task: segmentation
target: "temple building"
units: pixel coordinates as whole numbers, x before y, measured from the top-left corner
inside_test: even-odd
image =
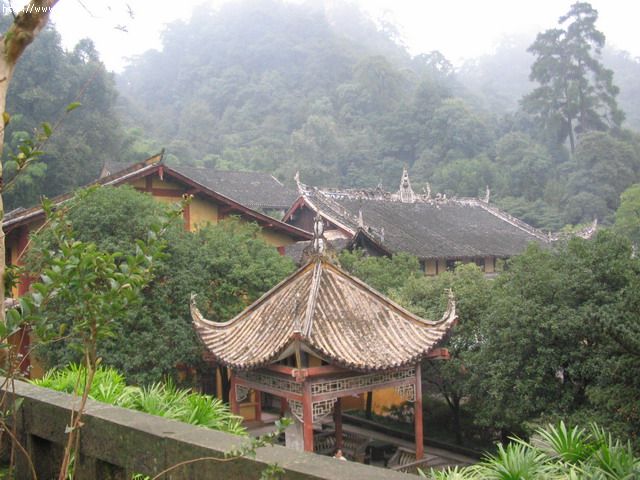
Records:
[[[549,246],[560,237],[541,231],[491,205],[489,188],[484,198],[450,198],[440,194],[432,195],[428,184],[424,192],[418,193],[412,189],[408,173],[404,169],[397,193],[386,192],[380,186],[370,190],[338,189],[323,189],[305,185],[296,177],[300,196],[284,216],[283,221],[309,231],[315,215],[320,215],[326,224],[326,237],[340,248],[362,247],[369,255],[391,255],[402,251],[417,256],[426,275],[434,275],[453,268],[456,262],[474,262],[488,274],[495,273],[497,261],[522,253],[531,242]],[[287,246],[287,253],[297,260],[303,248],[304,244]],[[595,228],[595,223],[583,236],[589,235]]]
[[[423,458],[422,387],[421,362],[425,357],[442,358],[447,352],[438,347],[457,320],[454,298],[450,295],[448,307],[440,321],[425,320],[414,315],[331,263],[323,233],[323,221],[319,217],[314,226],[314,237],[307,251],[306,264],[268,292],[234,318],[224,323],[211,322],[203,318],[193,298],[191,308],[194,326],[212,360],[230,371],[231,384],[230,401],[233,412],[240,413],[248,402],[256,418],[260,418],[263,404],[275,398],[282,414],[293,417],[294,423],[287,432],[287,445],[308,451],[322,452],[320,438],[326,440],[327,431],[321,433],[322,421],[333,419],[334,446],[341,448],[343,440],[341,414],[345,401],[363,396],[366,392],[391,390],[400,401],[415,402],[415,459]]]
[[[208,223],[214,224],[231,215],[239,217],[242,221],[255,222],[260,226],[263,239],[283,253],[284,247],[297,241],[307,240],[311,238],[311,234],[296,227],[279,221],[228,196],[213,187],[213,183],[207,181],[200,176],[191,177],[188,173],[195,173],[187,168],[175,168],[165,165],[160,154],[134,164],[113,164],[103,169],[100,178],[92,184],[116,186],[127,184],[134,186],[137,190],[149,193],[158,201],[170,203],[179,202],[185,194],[193,197],[191,202],[185,209],[183,213],[185,229],[195,231],[201,225]],[[44,212],[40,206],[29,208],[19,208],[6,213],[3,223],[6,239],[8,264],[16,262],[28,240],[28,235],[44,222]],[[282,208],[283,202],[291,200],[284,192],[283,197],[288,199],[274,199],[273,205],[264,205],[265,208]],[[73,192],[52,199],[54,204],[61,203],[73,198]],[[271,181],[262,178],[263,184],[276,182],[273,177],[267,176]],[[259,197],[254,194],[254,199],[259,202]]]
[[[260,172],[236,171],[217,170],[212,168],[183,165],[172,165],[171,169],[207,188],[235,201],[240,204],[262,213],[268,213],[275,218],[281,218],[298,197],[296,189],[283,184],[272,175]],[[130,165],[111,162],[104,166],[101,176],[106,176],[125,169]]]
[[[189,231],[194,231],[204,224],[214,224],[229,216],[237,216],[241,221],[257,223],[261,227],[259,235],[282,254],[286,245],[310,239],[312,235],[308,232],[283,222],[247,206],[213,188],[212,183],[206,181],[201,177],[194,178],[189,176],[190,170],[180,170],[164,165],[162,153],[137,163],[129,165],[116,164],[103,168],[101,175],[92,185],[112,186],[131,185],[139,191],[147,192],[160,202],[177,203],[186,195],[192,199],[183,211],[184,228]],[[27,247],[30,233],[35,231],[45,222],[45,213],[39,205],[29,208],[17,208],[7,213],[2,221],[5,234],[6,261],[8,265],[20,264],[22,255]],[[54,204],[61,204],[73,198],[74,193],[68,193],[51,199]],[[19,297],[29,289],[29,281],[23,281],[12,294]],[[269,199],[264,206],[281,208],[283,200],[275,200],[272,206]],[[274,178],[269,176],[270,180],[262,178],[262,182],[274,184]],[[33,375],[38,376],[43,373],[38,368],[34,368]],[[28,346],[26,342],[22,349],[26,352]],[[24,369],[29,364],[25,360]]]

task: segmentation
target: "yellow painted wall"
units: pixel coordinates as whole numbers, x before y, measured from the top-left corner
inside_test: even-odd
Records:
[[[256,395],[255,391],[251,391],[247,400],[239,405],[240,414],[244,419],[246,421],[251,421],[256,420],[256,411],[255,404],[257,395]]]
[[[289,236],[283,233],[263,229],[261,231],[262,236],[265,242],[270,245],[277,247],[289,245],[296,242],[295,240]]]
[[[210,201],[208,201],[198,197],[194,197],[191,202],[189,207],[190,211],[190,227],[191,231],[195,231],[202,226],[206,225],[207,223],[214,224],[218,223],[218,205]]]
[[[142,189],[146,188],[146,182],[145,178],[138,178],[128,182],[130,185],[136,188],[140,188]]]
[[[405,402],[404,398],[397,394],[395,388],[388,388],[384,389],[379,389],[373,392],[372,411],[377,414],[383,415],[387,414],[389,408],[395,405],[400,405]]]
[[[435,275],[437,274],[436,265],[436,260],[428,259],[430,260],[426,260],[425,265],[425,274],[431,276]]]
[[[494,257],[485,257],[484,262],[484,272],[487,273],[493,273],[495,272],[494,265]]]
[[[161,179],[155,174],[152,178],[152,188],[159,188],[184,191],[182,190],[186,189],[184,185],[167,179]],[[145,183],[145,179],[140,179]]]

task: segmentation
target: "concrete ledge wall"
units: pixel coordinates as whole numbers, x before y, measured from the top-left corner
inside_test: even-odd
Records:
[[[223,457],[225,452],[247,440],[239,437],[89,400],[80,437],[80,457],[76,463],[76,480],[113,479],[130,479],[135,472],[152,476],[167,468],[184,461],[201,457]],[[293,450],[278,446],[258,449],[255,459],[243,458],[226,462],[204,461],[181,467],[161,478],[166,479],[215,480],[238,479],[258,479],[262,470],[268,465],[276,463],[287,471],[284,478],[294,480],[313,479],[388,480],[417,478],[410,475]],[[16,396],[23,398],[23,403],[15,420],[19,438],[30,454],[40,480],[56,479],[65,440],[65,427],[69,422],[71,407],[77,400],[72,396],[17,381],[15,387]],[[31,479],[30,470],[23,454],[18,453],[18,479]]]

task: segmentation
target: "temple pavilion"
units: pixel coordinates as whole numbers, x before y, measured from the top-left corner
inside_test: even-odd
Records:
[[[440,321],[428,321],[414,315],[359,280],[343,271],[331,261],[323,234],[323,221],[318,217],[314,227],[314,237],[305,265],[265,294],[233,319],[222,324],[204,319],[192,298],[191,309],[194,325],[207,350],[216,362],[229,368],[231,385],[230,402],[232,411],[238,414],[240,402],[253,392],[263,392],[280,398],[282,410],[295,419],[291,432],[287,431],[287,446],[314,452],[314,432],[325,418],[333,417],[335,424],[335,446],[342,448],[342,428],[341,413],[343,399],[378,389],[393,388],[407,401],[415,402],[414,415],[416,442],[416,459],[424,458],[423,437],[421,359],[442,353],[438,347],[456,321],[455,302],[451,294],[447,309]]]

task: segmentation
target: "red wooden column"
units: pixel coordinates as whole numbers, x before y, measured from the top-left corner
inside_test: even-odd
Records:
[[[262,413],[261,401],[262,397],[261,392],[257,390],[254,390],[255,402],[256,402],[255,409],[255,420],[260,421],[261,421]]]
[[[422,388],[421,371],[421,367],[420,363],[417,363],[416,368],[415,391],[414,416],[415,430],[416,456],[416,460],[420,460],[424,457],[423,417]]]
[[[240,412],[236,394],[236,382],[235,373],[231,369],[229,375],[230,387],[229,396],[229,400],[231,411],[234,415],[239,415],[239,411]]]
[[[304,446],[304,450],[308,452],[314,452],[313,424],[312,397],[311,392],[311,384],[309,381],[305,381],[303,387],[303,426]]]
[[[334,406],[334,422],[335,428],[336,448],[341,449],[343,448],[343,438],[342,417],[341,398],[338,398]]]

